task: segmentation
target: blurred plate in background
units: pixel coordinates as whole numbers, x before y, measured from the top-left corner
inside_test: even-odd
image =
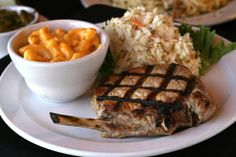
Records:
[[[176,19],[176,21],[193,25],[203,25],[210,26],[220,24],[225,22],[230,21],[236,18],[236,0],[234,0],[227,5],[215,11],[208,13],[192,17],[182,18]],[[81,3],[85,6],[83,7],[88,7],[96,4],[100,4],[109,5],[111,6],[111,2],[108,0],[81,0]]]

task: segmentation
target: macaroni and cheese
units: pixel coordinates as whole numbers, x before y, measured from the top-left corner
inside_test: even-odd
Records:
[[[67,32],[64,30],[59,28],[51,32],[45,27],[41,28],[41,29],[34,31],[29,35],[28,40],[29,44],[19,49],[19,54],[24,58],[28,60],[34,61],[47,62],[57,62],[71,60],[79,58],[84,56],[92,52],[98,48],[100,44],[99,36],[95,28],[78,28],[70,30]]]

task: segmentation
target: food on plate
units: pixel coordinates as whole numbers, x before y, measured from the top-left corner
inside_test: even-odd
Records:
[[[172,13],[174,18],[183,17],[187,17],[194,16],[206,13],[211,12],[224,6],[233,0],[229,0],[191,0],[163,0],[164,3],[167,8],[171,8],[172,6]]]
[[[30,13],[24,10],[21,10],[19,13],[15,11],[11,10],[2,9],[1,11],[0,9],[0,32],[6,32],[17,29],[18,28],[28,25],[34,18],[34,16]]]
[[[225,43],[222,39],[218,41],[214,30],[210,30],[210,28],[202,26],[194,27],[183,24],[179,25],[174,24],[171,18],[164,14],[159,14],[156,10],[150,11],[145,10],[144,8],[139,7],[137,8],[131,9],[126,12],[122,18],[114,18],[108,21],[105,25],[105,30],[110,36],[111,41],[110,44],[110,54],[109,51],[100,72],[103,75],[110,74],[115,68],[115,72],[120,72],[129,68],[150,64],[175,63],[182,64],[187,67],[196,75],[204,75],[211,66],[218,61],[221,57],[235,49],[236,49],[236,43]]]
[[[93,107],[96,111],[98,118],[99,119],[73,117],[54,113],[49,113],[54,123],[83,127],[99,130],[101,131],[101,136],[109,138],[119,138],[131,136],[146,136],[169,135],[174,133],[178,128],[182,128],[195,126],[208,120],[216,111],[216,106],[212,101],[203,83],[184,66],[176,64],[165,64],[161,65],[156,65],[133,68],[120,74],[114,74],[109,76],[96,90],[92,101]]]
[[[110,50],[113,58],[116,64],[115,67],[115,71],[119,72],[135,67],[152,64],[165,64],[176,63],[181,64],[189,68],[195,75],[199,75],[199,70],[201,66],[201,60],[199,56],[199,52],[194,49],[193,44],[190,37],[188,33],[181,35],[178,29],[174,24],[172,18],[165,14],[159,14],[157,10],[149,11],[142,7],[136,7],[138,8],[131,9],[126,12],[123,17],[119,18],[112,18],[111,20],[107,21],[104,27],[105,31],[109,34],[110,38]]]
[[[149,10],[157,9],[161,12],[167,12],[171,14],[174,18],[185,17],[189,17],[211,12],[224,6],[233,0],[184,0],[134,0],[110,0],[110,2],[113,6],[127,9],[130,8],[134,8],[138,6],[143,6],[147,8]]]
[[[205,72],[225,54],[236,48],[236,43],[230,43],[226,44],[221,40],[216,40],[215,32],[206,27],[201,26],[193,29],[191,26],[185,25],[175,26],[171,18],[165,14],[160,14],[155,10],[147,11],[143,6],[128,10],[122,18],[113,18],[105,23],[104,30],[110,35],[110,50],[101,69],[112,69],[115,73],[110,75],[98,86],[92,99],[92,105],[97,114],[98,119],[76,117],[54,113],[49,113],[53,122],[59,124],[83,127],[99,130],[102,137],[119,138],[133,136],[148,136],[169,135],[174,133],[180,128],[192,127],[200,124],[208,120],[212,117],[217,108],[207,90],[199,77],[200,72]]]
[[[52,31],[49,30],[48,27],[42,27],[42,28],[34,31],[29,35],[28,40],[28,45],[24,46],[19,49],[19,54],[24,58],[31,61],[50,62],[58,62],[72,60],[82,57],[89,54],[94,51],[99,47],[100,43],[99,36],[95,28],[78,28],[67,31],[59,28]]]

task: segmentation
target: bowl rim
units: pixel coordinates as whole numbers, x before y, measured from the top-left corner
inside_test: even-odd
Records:
[[[7,45],[7,49],[10,57],[12,58],[13,57],[23,64],[27,64],[32,66],[43,67],[45,66],[50,67],[64,66],[66,65],[84,62],[90,59],[91,58],[93,58],[100,54],[99,52],[102,50],[106,51],[105,54],[107,53],[107,50],[110,42],[108,34],[101,28],[95,24],[85,21],[77,20],[63,19],[59,19],[57,20],[52,20],[29,25],[21,29],[12,36],[9,40]],[[79,58],[72,60],[68,60],[60,62],[46,62],[32,61],[24,59],[23,57],[19,55],[13,50],[13,46],[12,45],[16,37],[21,33],[25,31],[30,31],[31,32],[36,29],[40,26],[48,25],[50,29],[50,24],[55,24],[55,22],[57,22],[62,23],[60,22],[69,23],[79,23],[82,25],[86,25],[88,29],[88,27],[89,25],[99,31],[100,39],[103,38],[104,40],[104,42],[99,44],[101,45],[94,51],[80,58]],[[80,28],[84,28],[83,26],[81,27],[77,27]],[[13,61],[14,63],[14,59],[12,59]]]
[[[17,28],[13,30],[5,32],[0,32],[0,36],[8,35],[11,34],[15,33],[19,30],[25,27],[33,24],[37,22],[39,18],[39,14],[36,9],[33,8],[28,6],[20,5],[9,5],[5,6],[0,6],[0,10],[6,9],[4,10],[10,10],[14,11],[18,9],[21,9],[27,11],[27,12],[32,14],[34,17],[32,21],[25,26]]]

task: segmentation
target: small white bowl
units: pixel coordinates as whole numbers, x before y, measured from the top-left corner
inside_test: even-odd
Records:
[[[10,5],[12,6],[0,6],[0,10],[7,10],[19,12],[22,10],[26,11],[31,14],[32,14],[34,18],[33,19],[28,25],[30,25],[36,23],[39,17],[39,16],[38,12],[34,9],[30,7],[26,6],[14,5]],[[3,56],[7,54],[7,44],[11,36],[17,32],[20,28],[10,31],[6,32],[0,32],[0,56]]]
[[[24,78],[26,83],[31,90],[37,95],[41,97],[50,101],[57,102],[64,102],[73,100],[81,95],[87,91],[91,86],[94,82],[98,71],[104,60],[108,49],[109,42],[109,38],[107,34],[99,27],[94,24],[82,21],[74,20],[55,20],[51,21],[43,22],[28,26],[22,29],[14,35],[11,38],[8,43],[8,51],[11,58],[15,66],[20,73]],[[65,30],[69,30],[75,28],[95,28],[99,34],[101,43],[99,47],[93,52],[81,58],[76,59],[71,61],[57,62],[52,63],[48,62],[42,62],[30,61],[26,60],[17,54],[19,48],[26,45],[28,35],[33,31],[46,26],[51,30],[55,30],[57,28],[61,28]]]

